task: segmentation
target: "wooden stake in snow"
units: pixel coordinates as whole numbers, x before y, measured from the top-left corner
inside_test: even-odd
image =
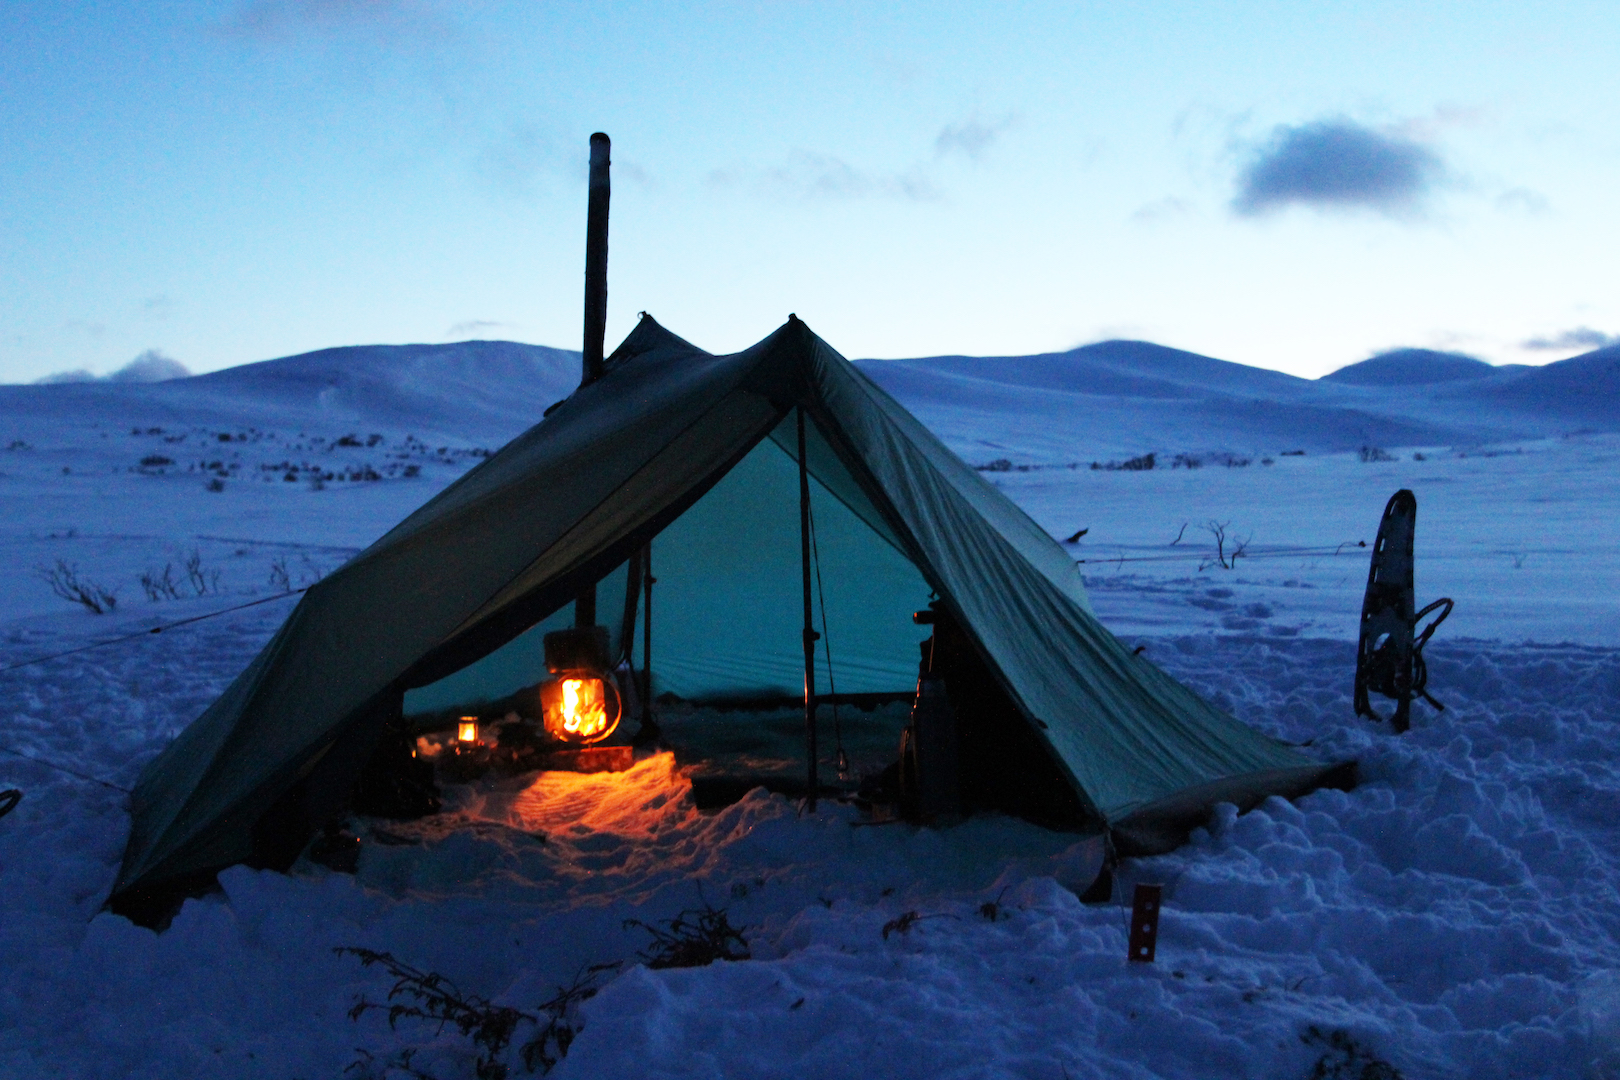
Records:
[[[1136,884],[1134,891],[1132,917],[1129,936],[1129,961],[1134,962],[1154,962],[1162,897],[1162,886],[1158,884]]]

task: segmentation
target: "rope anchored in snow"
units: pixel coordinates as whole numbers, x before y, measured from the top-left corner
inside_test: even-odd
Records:
[[[134,633],[69,649],[19,662],[0,668],[1,674],[64,657],[104,647],[136,640],[185,626],[303,593],[310,587],[307,586],[202,615],[189,617]]]
[[[182,619],[134,633],[93,643],[0,667],[0,674],[100,648],[129,642],[299,594],[308,590],[307,586],[216,611]],[[131,789],[68,767],[0,745],[0,752],[125,794],[131,794]],[[0,792],[0,817],[10,811],[21,797],[21,792],[15,792],[16,796],[8,805],[4,802],[14,791]]]
[[[44,759],[25,754],[0,745],[0,751],[15,757],[62,773],[95,784],[126,794],[132,794],[131,789]]]
[[[1228,560],[1243,559],[1289,558],[1305,556],[1336,556],[1342,554],[1347,547],[1353,551],[1366,548],[1366,541],[1347,541],[1332,547],[1311,547],[1289,548],[1253,553],[1245,551],[1228,555]],[[1191,552],[1184,554],[1141,556],[1129,556],[1099,557],[1074,560],[1078,564],[1114,564],[1144,562],[1185,561],[1213,561],[1212,556],[1206,552]]]

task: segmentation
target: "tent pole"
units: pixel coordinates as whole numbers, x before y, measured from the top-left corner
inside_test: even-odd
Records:
[[[818,785],[818,759],[814,665],[815,641],[821,636],[813,629],[812,576],[810,541],[810,495],[806,447],[806,420],[803,405],[797,408],[797,439],[799,470],[800,526],[803,600],[804,702],[807,748],[807,807],[812,813],[816,808]]]
[[[653,576],[651,559],[652,549],[651,540],[641,548],[643,603],[643,658],[641,676],[641,725],[635,741],[639,743],[653,742],[659,738],[660,732],[653,716],[651,659],[652,609],[653,586],[656,580]]]
[[[598,131],[590,137],[587,237],[583,334],[583,364],[581,387],[595,382],[603,373],[607,290],[608,229],[610,194],[610,138]],[[576,598],[575,627],[587,628],[596,626],[596,586],[594,582],[581,588]]]

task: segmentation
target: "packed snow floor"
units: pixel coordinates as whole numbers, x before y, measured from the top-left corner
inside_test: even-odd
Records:
[[[599,992],[566,1017],[579,1033],[554,1077],[1308,1077],[1332,1047],[1305,1039],[1343,1031],[1360,1051],[1414,1077],[1620,1076],[1620,771],[1615,766],[1620,702],[1620,486],[1612,483],[1620,439],[1596,434],[1493,448],[1405,450],[1392,462],[1324,454],[1193,470],[1010,469],[992,477],[1057,537],[1091,529],[1075,546],[1102,621],[1232,714],[1327,759],[1359,759],[1362,786],[1217,818],[1176,854],[1124,863],[1113,904],[1079,903],[1095,848],[1014,820],[984,817],[942,830],[868,824],[850,807],[824,802],[815,814],[759,791],[721,812],[699,812],[669,754],[611,776],[544,775],[451,788],[444,814],[415,824],[356,822],[365,844],[354,876],[303,863],[289,876],[234,868],[159,935],[102,912],[128,833],[127,790],[145,764],[238,674],[293,606],[273,594],[336,566],[477,459],[477,446],[427,451],[404,429],[345,443],[335,426],[233,436],[225,467],[141,464],[198,443],[222,461],[223,432],[158,433],[125,419],[78,431],[17,416],[2,469],[0,667],[134,633],[131,640],[0,672],[0,785],[24,796],[0,824],[0,1076],[350,1078],[401,1061],[443,1080],[474,1076],[475,1048],[456,1029],[349,1012],[359,997],[382,1001],[393,981],[337,947],[380,949],[483,998],[531,1011],[594,964]],[[1407,736],[1351,717],[1352,637],[1366,571],[1365,552],[1323,553],[1371,537],[1385,499],[1401,485],[1418,491],[1418,601],[1451,594],[1460,606],[1427,653],[1442,714],[1418,704]],[[752,960],[655,971],[637,962],[653,925],[708,902],[744,930]],[[1162,882],[1167,901],[1156,963],[1126,963],[1127,900],[1135,882]],[[97,616],[63,603],[34,571],[61,560],[121,594],[116,612]],[[1233,570],[1214,565],[1213,522],[1252,545]],[[151,636],[149,627],[263,598],[262,605]],[[172,568],[181,588],[146,602],[136,577]],[[187,558],[200,560],[201,588],[184,575]]]
[[[993,816],[942,830],[866,825],[852,808],[824,803],[815,815],[761,791],[718,813],[698,812],[669,754],[647,757],[625,775],[548,774],[454,788],[444,814],[413,825],[379,824],[354,877],[303,864],[290,876],[238,868],[222,874],[223,894],[191,902],[161,936],[99,911],[128,832],[123,792],[13,759],[3,772],[26,798],[1,824],[0,1071],[14,1077],[338,1077],[366,1051],[379,1063],[415,1046],[414,1067],[441,1077],[472,1076],[474,1048],[451,1028],[346,1015],[359,994],[381,1001],[391,980],[333,948],[376,948],[497,1002],[532,1009],[590,964],[627,962],[576,1015],[580,1033],[556,1077],[714,1077],[1305,1077],[1325,1051],[1301,1035],[1341,1030],[1408,1076],[1580,1076],[1620,1049],[1619,775],[1613,753],[1620,714],[1620,652],[1455,640],[1431,649],[1432,684],[1448,711],[1420,709],[1405,738],[1349,717],[1350,645],[1333,640],[1196,635],[1148,639],[1149,656],[1224,708],[1325,757],[1360,759],[1364,784],[1217,818],[1176,854],[1124,863],[1117,901],[1139,880],[1167,886],[1157,963],[1126,962],[1127,910],[1118,903],[1086,907],[1070,892],[1091,856],[1075,839]],[[203,708],[279,619],[269,605],[195,628],[18,670],[0,688],[14,747],[126,786],[173,730]],[[634,963],[651,938],[623,920],[658,921],[708,901],[744,929],[752,961],[653,971]],[[33,639],[6,645],[8,663],[40,647]]]

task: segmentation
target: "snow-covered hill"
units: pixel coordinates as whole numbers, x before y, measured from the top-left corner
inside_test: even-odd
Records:
[[[157,382],[82,382],[0,387],[0,414],[13,423],[28,416],[53,424],[95,422],[110,425],[201,425],[338,431],[356,425],[430,437],[503,441],[534,422],[546,406],[569,393],[579,380],[580,353],[510,342],[471,341],[445,345],[360,346],[336,348],[239,366],[203,375]]]
[[[951,357],[859,362],[862,369],[970,457],[1024,455],[1028,462],[1042,464],[1153,452],[1167,457],[1179,452],[1259,454],[1295,449],[1328,452],[1374,447],[1428,446],[1556,436],[1577,429],[1620,431],[1620,350],[1611,348],[1538,368],[1496,368],[1471,358],[1412,349],[1383,354],[1313,381],[1137,341],[1109,341],[1059,353],[1025,357]]]
[[[1489,378],[1497,374],[1497,369],[1488,363],[1466,355],[1421,349],[1397,349],[1376,355],[1368,359],[1341,368],[1323,377],[1324,381],[1353,385],[1391,387],[1421,385]]]
[[[1251,1077],[1286,1080],[1333,1074],[1334,1038],[1413,1077],[1620,1076],[1620,772],[1613,755],[1620,704],[1620,355],[1613,348],[1557,364],[1437,380],[1431,357],[1387,358],[1347,379],[1305,380],[1143,343],[1111,342],[1041,357],[861,362],[1056,537],[1089,530],[1073,545],[1102,621],[1217,704],[1274,735],[1362,765],[1362,786],[1217,816],[1181,852],[1123,864],[1120,879],[1167,885],[1157,963],[1128,965],[1121,903],[1083,906],[1071,890],[1089,848],[1019,821],[982,817],[952,829],[870,828],[853,808],[827,804],[814,816],[760,790],[722,813],[700,812],[668,754],[614,777],[553,774],[450,786],[446,813],[412,824],[352,821],[364,844],[353,877],[303,861],[288,876],[236,868],[160,936],[100,912],[128,835],[127,789],[147,761],[229,684],[292,608],[283,592],[336,566],[540,415],[577,382],[578,353],[501,343],[335,349],[169,382],[0,388],[0,784],[24,795],[0,824],[0,1075],[23,1077],[381,1077],[389,1060],[446,1080],[473,1075],[473,1048],[454,1028],[347,1016],[358,994],[382,999],[390,981],[332,949],[365,945],[450,978],[463,991],[531,1012],[590,964],[624,961],[566,1021],[583,1027],[555,1077]],[[1418,492],[1418,600],[1449,594],[1459,607],[1429,649],[1432,689],[1447,711],[1420,706],[1405,738],[1351,715],[1352,645],[1370,541],[1385,500],[1399,486]],[[635,963],[649,936],[624,920],[655,922],[710,901],[746,929],[752,961],[656,971]],[[118,598],[115,610],[95,615],[55,594],[45,578],[65,567]],[[844,717],[863,739],[897,741],[895,712]],[[263,604],[182,627],[176,621],[255,601]]]

